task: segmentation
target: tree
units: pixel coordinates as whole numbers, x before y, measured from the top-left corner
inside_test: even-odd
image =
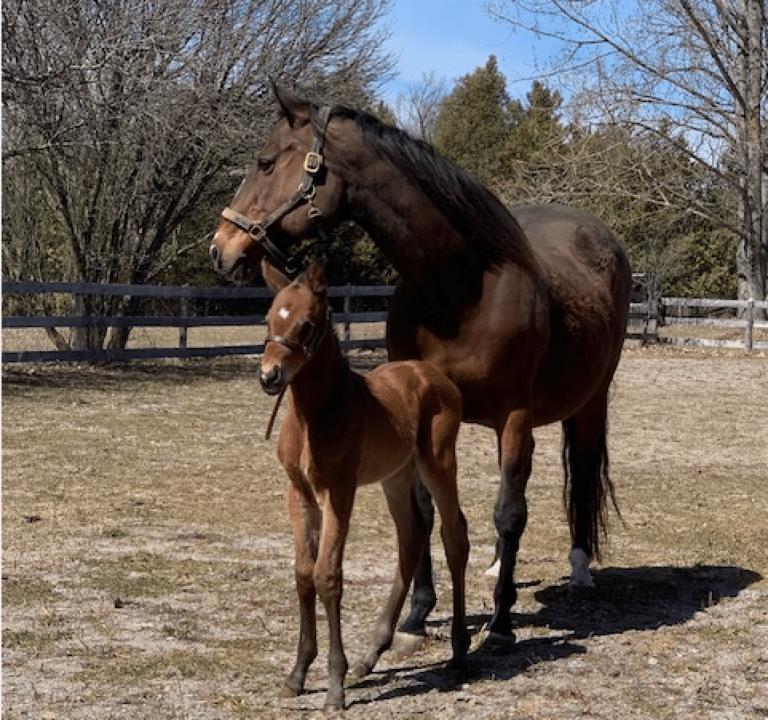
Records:
[[[37,192],[27,194],[32,204],[14,208],[4,205],[4,222],[16,215],[52,211],[67,240],[68,260],[60,266],[61,279],[131,283],[151,282],[188,247],[195,246],[200,234],[180,244],[180,233],[199,208],[232,191],[237,172],[247,166],[273,120],[268,78],[360,105],[371,99],[374,84],[391,70],[391,58],[382,52],[380,24],[389,0],[309,0],[299,3],[282,0],[120,0],[9,0],[3,4],[4,180],[36,184]],[[131,314],[137,309],[122,299],[80,298],[82,313]],[[104,329],[86,329],[73,335],[73,347],[101,347],[107,337]],[[123,346],[128,333],[117,329],[107,341],[110,346]],[[27,243],[26,236],[13,236],[10,243]]]
[[[506,90],[506,80],[498,69],[496,57],[492,55],[485,66],[461,78],[454,89],[444,100],[435,127],[435,148],[476,176],[478,180],[490,186],[497,184],[502,161],[500,152],[507,140],[510,129],[510,99]]]
[[[447,81],[443,78],[437,78],[434,71],[422,75],[421,82],[410,85],[406,92],[397,98],[395,106],[398,126],[416,138],[434,145],[436,128],[441,108],[447,94]]]
[[[633,128],[638,134],[676,138],[680,151],[710,179],[714,178],[731,194],[736,213],[727,202],[716,208],[701,203],[701,187],[668,185],[664,190],[666,200],[733,232],[738,238],[736,255],[739,297],[762,299],[766,297],[768,178],[765,121],[768,99],[768,59],[765,48],[768,23],[763,0],[714,0],[710,3],[697,3],[690,0],[650,0],[645,3],[608,0],[587,3],[573,0],[493,0],[488,8],[494,18],[554,40],[563,51],[550,73],[573,81],[579,91],[574,97],[584,116],[587,108],[595,110],[591,121],[597,125],[618,124]]]

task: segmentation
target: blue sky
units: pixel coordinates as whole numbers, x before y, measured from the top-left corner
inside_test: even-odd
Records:
[[[515,35],[511,26],[496,22],[484,12],[484,0],[393,0],[389,23],[393,33],[386,47],[399,59],[399,74],[396,80],[385,87],[387,99],[392,99],[409,85],[421,82],[423,72],[434,71],[437,77],[447,79],[451,85],[460,77],[485,64],[490,54],[497,55],[500,70],[507,77],[509,94],[516,96],[525,93],[530,88],[534,53],[542,57],[541,47],[536,47],[536,40],[530,36]],[[515,82],[520,78],[525,78],[518,86]]]

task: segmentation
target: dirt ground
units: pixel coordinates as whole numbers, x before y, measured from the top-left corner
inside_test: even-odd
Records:
[[[262,439],[272,403],[256,386],[254,360],[88,366],[5,366],[3,377],[3,642],[2,713],[5,720],[134,720],[320,717],[326,688],[327,633],[320,613],[320,654],[308,677],[308,694],[290,700],[280,697],[280,684],[294,657],[297,630],[291,543],[284,508],[284,478],[275,457],[275,442]],[[484,575],[493,555],[492,509],[498,482],[492,433],[465,425],[459,440],[461,500],[469,521],[472,549],[468,578],[468,604],[473,641],[468,677],[458,686],[446,684],[443,664],[450,656],[450,586],[441,548],[433,549],[440,599],[422,646],[413,654],[386,653],[371,677],[347,687],[348,720],[396,718],[550,719],[593,718],[749,720],[768,717],[768,360],[763,354],[627,348],[618,372],[611,401],[610,462],[623,520],[614,514],[604,564],[592,566],[598,594],[590,600],[567,602],[569,536],[562,508],[559,427],[540,428],[529,495],[529,521],[518,563],[519,602],[515,607],[517,643],[511,652],[489,652],[481,645],[492,608],[493,581]],[[359,491],[346,557],[343,624],[346,653],[352,662],[363,649],[394,569],[393,529],[379,488]],[[354,360],[361,369],[378,359],[362,353]]]

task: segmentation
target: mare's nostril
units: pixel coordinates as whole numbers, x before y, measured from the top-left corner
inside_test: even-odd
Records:
[[[218,267],[219,251],[218,247],[214,244],[210,245],[209,253],[212,261],[215,267]]]

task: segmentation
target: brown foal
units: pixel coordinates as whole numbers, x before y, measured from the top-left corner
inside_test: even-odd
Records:
[[[277,454],[289,478],[287,505],[294,538],[296,586],[300,610],[300,628],[296,664],[285,680],[285,691],[292,695],[303,692],[308,668],[317,655],[316,595],[324,602],[330,628],[328,708],[344,708],[344,678],[348,668],[341,637],[342,558],[357,486],[380,481],[397,530],[398,559],[392,591],[375,627],[370,647],[354,670],[360,677],[370,672],[381,655],[391,644],[396,624],[425,542],[427,530],[416,503],[413,479],[417,467],[437,504],[442,520],[442,536],[453,585],[452,668],[463,669],[469,644],[465,612],[465,573],[469,550],[466,522],[458,502],[455,446],[461,418],[461,397],[455,385],[432,365],[417,360],[385,364],[362,376],[349,369],[332,327],[324,270],[316,263],[293,282],[266,262],[262,266],[265,279],[276,295],[267,317],[268,330],[260,378],[263,389],[274,396],[289,388],[289,407],[280,432]]]

